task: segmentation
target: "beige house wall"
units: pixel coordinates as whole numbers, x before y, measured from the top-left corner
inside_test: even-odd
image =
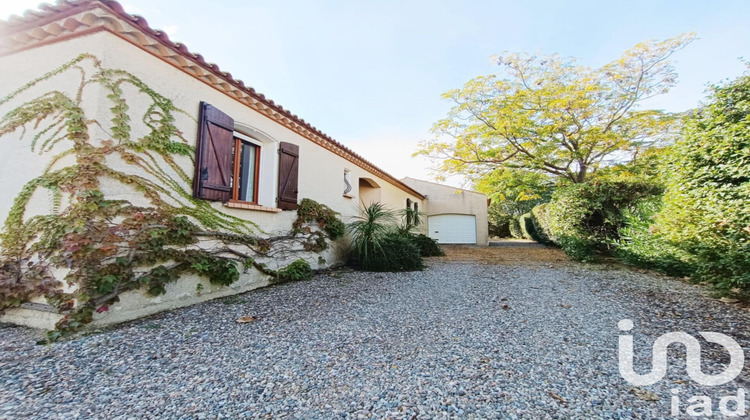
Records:
[[[402,208],[407,198],[422,204],[421,198],[332,152],[201,81],[108,32],[97,32],[91,34],[37,47],[0,57],[0,68],[8,69],[0,80],[0,97],[4,97],[30,81],[51,71],[85,53],[97,57],[105,68],[124,70],[133,74],[162,95],[172,100],[176,108],[184,110],[186,115],[178,114],[176,124],[193,147],[197,139],[199,103],[206,101],[234,118],[236,131],[262,139],[265,152],[260,159],[273,159],[279,141],[297,144],[300,150],[299,177],[299,199],[310,198],[339,212],[343,221],[348,223],[355,214],[361,199],[358,186],[361,177],[377,183],[380,201],[393,208]],[[230,288],[211,285],[205,278],[184,275],[178,282],[168,285],[166,294],[158,297],[147,297],[143,291],[131,291],[120,295],[121,301],[108,312],[96,315],[94,324],[104,324],[128,320],[160,311],[266,286],[270,278],[248,268]],[[0,224],[5,222],[13,201],[25,184],[40,174],[55,153],[31,152],[30,143],[34,133],[30,131],[21,139],[21,132],[17,131],[0,137],[4,151],[0,157]],[[296,211],[272,212],[230,208],[216,201],[212,206],[227,214],[253,221],[266,235],[271,236],[288,232],[296,216]],[[74,70],[65,72],[39,84],[15,99],[0,105],[0,116],[45,92],[60,90],[74,98],[81,79],[80,71]],[[106,122],[112,117],[111,105],[103,89],[94,86],[86,89],[83,100],[85,113],[90,118],[105,123],[100,126],[90,126],[91,141],[99,141],[111,138]],[[30,309],[10,309],[0,321],[51,329],[59,316]],[[136,205],[149,205],[148,201],[135,189],[113,181],[102,180],[102,190],[106,198],[127,200]],[[343,238],[322,254],[324,264],[315,253],[304,257],[315,270],[343,262],[348,246]],[[263,205],[273,207],[277,181],[277,163],[266,173],[261,173],[259,182]],[[48,194],[37,192],[27,208],[26,218],[51,213],[53,205]],[[133,110],[145,108],[151,99],[133,87],[125,87],[127,105]],[[108,156],[107,166],[135,175],[138,168]],[[143,121],[133,120],[131,138],[139,138],[149,132]],[[192,160],[182,155],[177,162],[189,175],[194,172]],[[350,172],[352,191],[344,197],[344,171]],[[286,266],[291,260],[280,259],[268,265],[274,269]],[[75,162],[67,158],[57,164],[60,168]],[[83,71],[94,72],[90,65],[83,64]],[[65,146],[61,144],[51,151],[63,151]],[[203,289],[198,293],[197,284],[203,284]]]
[[[488,203],[486,195],[476,192],[407,177],[400,180],[425,196],[423,211],[427,217],[435,215],[448,214],[475,215],[476,219],[476,231],[477,245],[488,245],[489,238],[488,229]]]

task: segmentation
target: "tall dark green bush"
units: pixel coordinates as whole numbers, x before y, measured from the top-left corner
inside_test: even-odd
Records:
[[[509,229],[511,237],[519,239],[523,238],[523,233],[518,218],[514,218],[509,220]]]
[[[588,183],[571,185],[557,189],[546,209],[548,229],[547,233],[551,240],[560,246],[567,255],[576,260],[587,261],[607,252],[610,244],[618,239],[618,230],[623,224],[622,211],[635,203],[642,198],[661,193],[662,187],[653,184],[640,182],[606,182],[595,181]]]
[[[524,214],[519,217],[519,224],[521,231],[522,238],[531,240],[535,240],[536,233],[533,225],[531,212],[529,212]]]
[[[722,292],[750,295],[750,73],[723,85],[713,87],[710,104],[687,119],[682,138],[672,147],[668,169],[668,180],[663,209],[657,217],[656,232],[693,256],[696,263],[695,279],[712,283]]]

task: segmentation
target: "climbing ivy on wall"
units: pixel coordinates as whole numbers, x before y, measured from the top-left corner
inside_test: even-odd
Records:
[[[229,285],[239,278],[241,270],[252,267],[280,279],[279,273],[256,260],[273,256],[274,245],[286,242],[300,242],[302,251],[322,252],[327,246],[326,238],[335,239],[343,235],[341,222],[331,210],[311,200],[304,200],[296,222],[288,235],[266,238],[255,223],[223,213],[206,201],[193,198],[190,189],[192,177],[184,168],[193,168],[194,150],[174,123],[179,114],[193,118],[132,74],[122,70],[105,68],[94,55],[83,54],[70,62],[28,83],[0,100],[2,106],[33,92],[33,88],[60,75],[75,72],[80,75],[80,85],[74,95],[58,90],[44,93],[17,106],[0,119],[0,140],[9,133],[19,132],[22,139],[28,136],[31,151],[50,155],[49,162],[39,176],[27,182],[16,197],[0,234],[0,311],[42,295],[64,315],[52,337],[75,330],[92,320],[95,311],[106,311],[122,292],[142,288],[152,295],[165,294],[165,286],[188,271],[205,276],[214,284]],[[103,89],[110,106],[109,121],[97,121],[86,116],[84,101],[89,90]],[[103,190],[113,182],[136,190],[150,204],[138,206],[127,201],[107,198]],[[29,204],[36,192],[46,190],[51,202],[50,214],[26,216]],[[134,139],[132,125],[136,116],[147,129],[147,135]],[[127,99],[136,93],[148,104],[131,110]],[[200,245],[207,241],[214,243],[210,249]],[[320,229],[309,226],[315,221]]]

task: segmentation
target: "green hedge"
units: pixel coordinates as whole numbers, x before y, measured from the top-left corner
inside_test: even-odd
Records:
[[[545,232],[546,214],[546,204],[543,204],[536,207],[530,212],[523,215],[519,218],[519,222],[524,239],[530,239],[542,244],[548,244],[551,242],[548,236]],[[543,219],[544,223],[540,221],[539,216]]]
[[[424,268],[420,249],[413,239],[405,235],[391,234],[384,237],[379,246],[361,266],[361,268],[367,271],[409,271],[420,270]]]
[[[623,211],[624,224],[618,231],[619,237],[615,251],[615,256],[627,263],[650,269],[654,269],[672,276],[687,276],[693,273],[695,269],[690,255],[669,242],[661,235],[654,231],[654,217],[662,207],[662,196],[655,196],[641,200],[633,207]]]
[[[509,228],[510,236],[514,238],[520,239],[523,238],[523,232],[522,232],[519,220],[515,218],[509,220]]]
[[[660,194],[662,187],[644,182],[594,182],[582,184],[574,184],[557,189],[553,195],[552,200],[545,208],[546,223],[547,227],[544,233],[554,242],[560,246],[567,255],[576,260],[585,261],[593,260],[599,255],[608,251],[610,244],[618,240],[618,230],[623,226],[624,220],[621,212],[644,197]]]
[[[532,217],[530,212],[520,216],[518,219],[519,225],[521,232],[521,237],[524,239],[529,239],[529,240],[533,239],[535,235],[534,228],[531,218]]]
[[[549,244],[552,242],[546,232],[549,228],[547,213],[547,203],[543,203],[533,208],[531,212],[531,221],[533,224],[533,229],[535,237],[533,239],[542,244]]]
[[[696,264],[695,280],[711,282],[723,293],[750,296],[750,75],[745,75],[732,82],[713,88],[711,103],[687,119],[682,137],[672,147],[663,209],[656,218],[656,231],[671,243],[692,255]]]

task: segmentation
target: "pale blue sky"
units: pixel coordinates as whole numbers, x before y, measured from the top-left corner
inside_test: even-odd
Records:
[[[243,81],[396,176],[429,179],[426,160],[409,158],[419,141],[428,137],[431,124],[445,115],[450,105],[439,98],[442,92],[460,86],[472,77],[495,71],[489,56],[506,51],[553,53],[576,57],[584,64],[596,67],[618,58],[625,50],[643,40],[667,38],[694,30],[700,38],[673,57],[680,77],[678,86],[669,93],[648,103],[649,107],[678,111],[695,107],[704,96],[705,85],[741,75],[745,68],[737,57],[750,56],[750,1],[463,1],[366,1],[240,0],[229,1],[155,0],[122,0],[126,11],[144,16],[153,28],[161,29]],[[35,6],[39,1],[7,0],[0,4],[0,18]]]

